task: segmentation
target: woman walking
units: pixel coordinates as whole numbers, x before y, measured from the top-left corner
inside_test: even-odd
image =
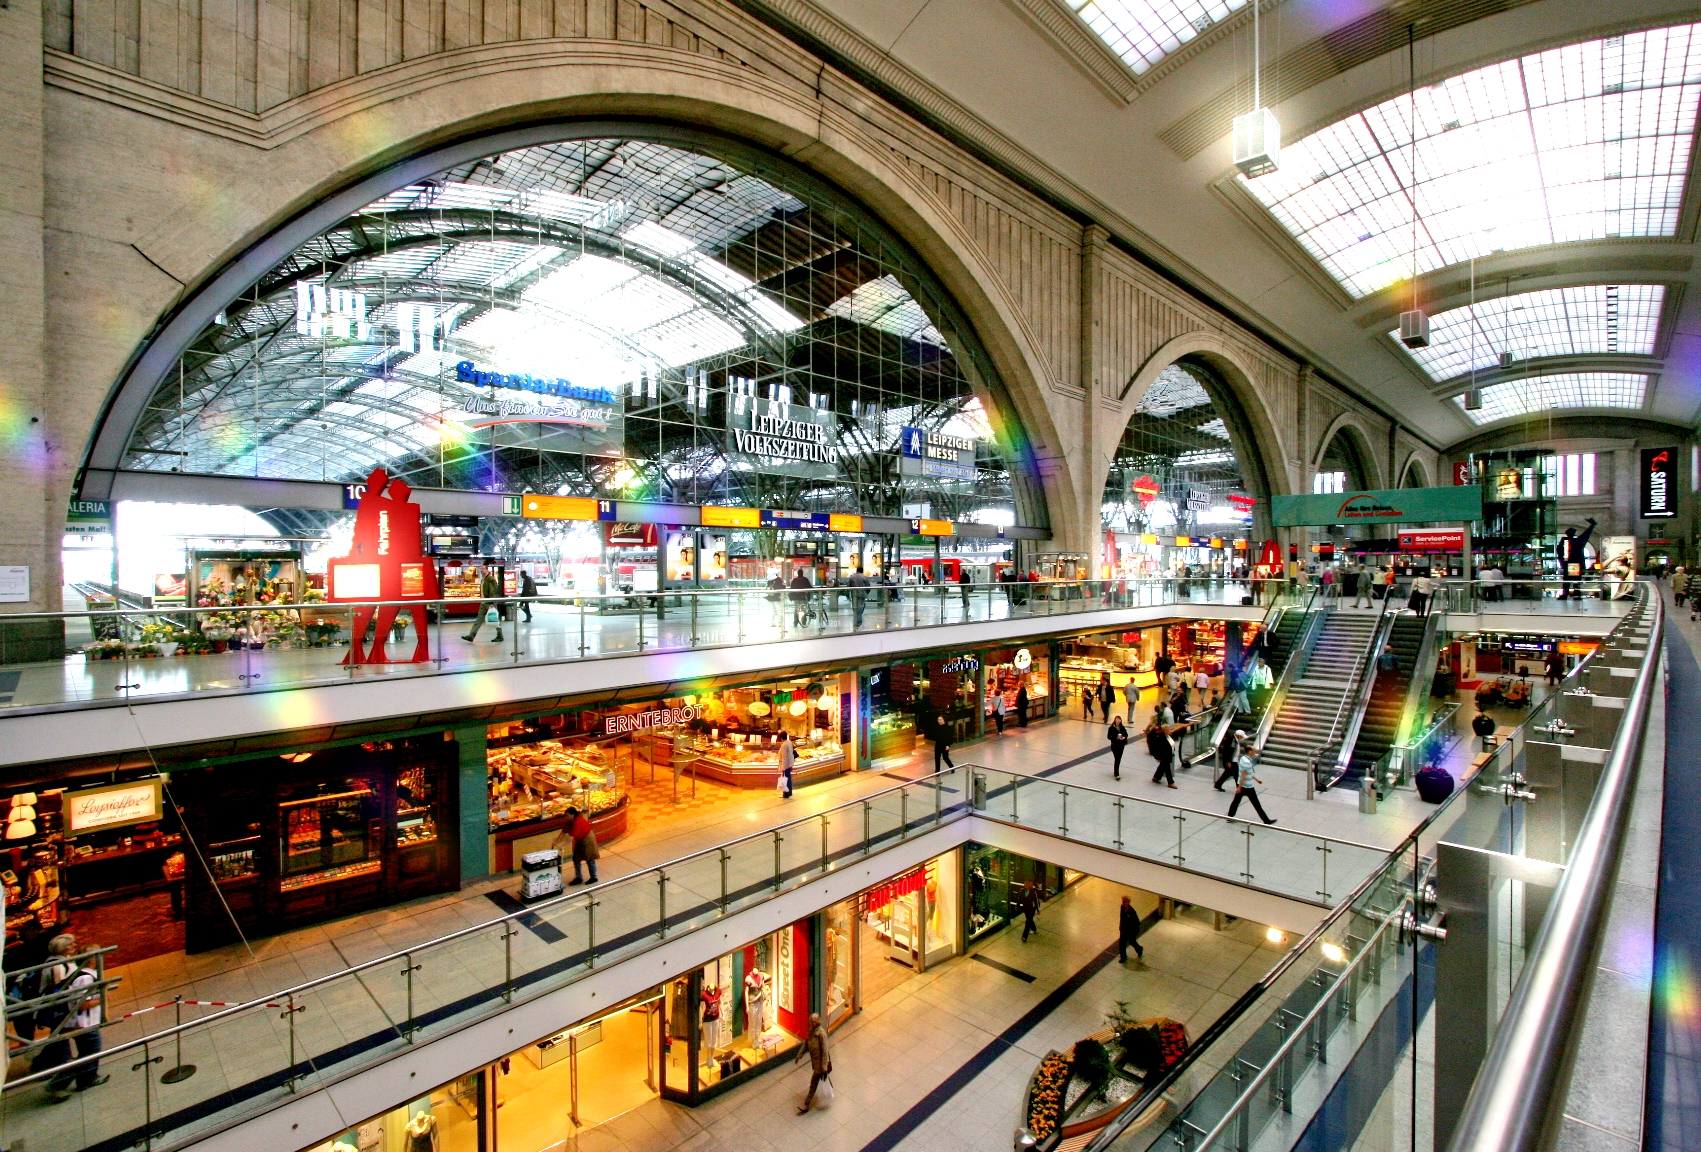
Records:
[[[779,766],[781,781],[782,798],[791,799],[793,792],[793,772],[795,761],[795,750],[789,733],[782,733],[779,754]]]
[[[1107,733],[1107,737],[1113,758],[1113,779],[1120,780],[1120,768],[1124,751],[1129,741],[1129,735],[1121,716],[1112,717]]]
[[[1107,718],[1111,715],[1115,699],[1115,690],[1111,683],[1109,673],[1103,673],[1098,687],[1099,699],[1102,715]]]

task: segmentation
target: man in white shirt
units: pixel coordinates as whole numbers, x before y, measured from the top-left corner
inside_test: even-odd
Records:
[[[68,1039],[55,1041],[42,1050],[34,1070],[39,1071],[70,1062],[74,1058],[95,1057],[101,1050],[101,1002],[94,969],[77,965],[71,959],[78,951],[77,939],[69,933],[55,936],[48,945],[49,956],[65,959],[45,972],[44,992],[71,992],[89,988],[91,996],[65,1005],[66,1016],[53,1027],[55,1033],[77,1032]],[[54,1075],[45,1088],[49,1101],[55,1103],[68,1100],[72,1091],[82,1091],[107,1082],[110,1077],[100,1073],[98,1059],[89,1059],[87,1063]]]
[[[1204,709],[1208,703],[1207,697],[1211,686],[1211,677],[1201,664],[1196,670],[1193,680],[1193,685],[1198,694],[1199,708]]]

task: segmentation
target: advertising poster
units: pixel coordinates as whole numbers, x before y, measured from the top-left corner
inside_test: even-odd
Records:
[[[1662,519],[1676,516],[1677,481],[1676,470],[1676,448],[1641,449],[1640,517],[1644,519]]]
[[[694,582],[696,575],[696,552],[693,532],[679,530],[668,530],[665,535],[664,558],[665,579],[670,584]]]
[[[187,596],[187,573],[158,573],[154,580],[153,606],[157,607],[170,604],[185,604]]]
[[[1628,596],[1634,591],[1634,579],[1637,568],[1637,539],[1633,536],[1614,536],[1603,538],[1598,555],[1602,569],[1609,578],[1603,587],[1610,599],[1620,599]]]
[[[699,578],[703,583],[725,581],[728,577],[728,545],[726,536],[705,534],[702,538],[702,549]]]

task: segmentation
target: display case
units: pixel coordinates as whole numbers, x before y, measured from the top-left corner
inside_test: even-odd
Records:
[[[913,751],[917,742],[917,731],[914,718],[896,710],[891,710],[871,718],[869,726],[869,759],[876,760],[894,756],[907,755]]]
[[[258,853],[261,837],[255,835],[231,841],[212,843],[207,846],[208,867],[214,879],[221,884],[251,879],[259,875]]]
[[[280,852],[282,887],[284,891],[378,870],[383,840],[380,798],[371,782],[359,778],[342,781],[342,787],[324,794],[279,803]]]
[[[735,733],[698,739],[695,744],[699,754],[698,771],[705,777],[740,786],[773,787],[778,776],[780,750],[778,738],[770,735]],[[841,745],[832,734],[823,729],[814,729],[793,739],[794,755],[793,787],[845,771],[845,759]]]
[[[620,774],[621,750],[615,746],[584,741],[543,740],[531,743],[488,749],[489,827],[492,838],[492,867],[497,871],[512,871],[520,854],[547,847],[567,822],[567,809],[576,807],[588,817],[600,846],[628,831],[629,796],[616,782]]]

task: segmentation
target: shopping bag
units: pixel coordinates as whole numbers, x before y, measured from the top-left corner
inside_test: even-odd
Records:
[[[485,622],[495,624],[500,623],[500,617],[498,609],[493,605],[487,611],[485,617]]]
[[[824,1078],[818,1088],[817,1095],[817,1099],[821,1104],[830,1103],[835,1097],[835,1093],[830,1078]]]

